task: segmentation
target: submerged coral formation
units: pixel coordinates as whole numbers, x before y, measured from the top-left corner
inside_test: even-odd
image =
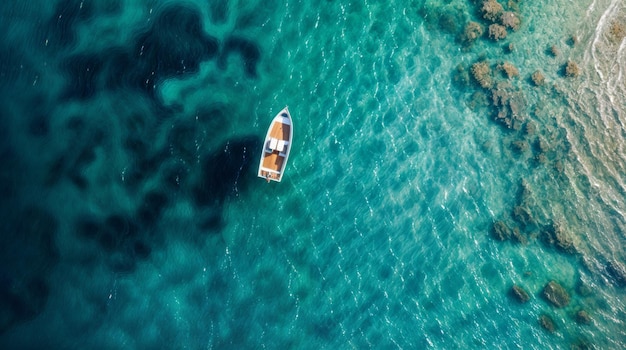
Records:
[[[471,68],[472,75],[477,82],[479,83],[482,88],[491,88],[493,84],[492,74],[491,73],[491,69],[487,61],[479,61],[481,62],[474,63]]]
[[[504,39],[507,37],[507,32],[506,27],[494,23],[489,26],[488,31],[489,37],[494,40],[497,41]]]
[[[513,297],[521,303],[524,303],[529,301],[530,300],[530,296],[529,295],[524,288],[518,285],[513,285],[510,292]]]
[[[591,318],[589,314],[584,310],[579,310],[574,316],[577,323],[582,324],[590,324],[591,322]]]
[[[552,45],[549,49],[549,53],[551,56],[556,57],[560,55],[560,51],[556,45]]]
[[[519,153],[523,153],[529,150],[530,146],[527,141],[523,140],[516,140],[512,142],[512,146],[515,151]],[[514,211],[514,217],[517,216],[517,212],[522,212],[527,213],[527,208],[524,208],[519,206],[515,206]],[[523,216],[525,217],[530,215],[528,214],[527,214]],[[524,209],[518,209],[518,207]]]
[[[495,0],[487,0],[482,3],[481,11],[484,19],[494,22],[499,20],[504,10],[503,6],[499,2]]]
[[[539,69],[532,74],[531,79],[533,81],[534,85],[539,86],[543,85],[545,82],[545,78],[543,74]]]
[[[541,232],[541,238],[546,245],[555,247],[561,251],[567,253],[572,254],[576,252],[576,248],[572,239],[570,235],[559,223],[554,223],[550,225]]]
[[[503,241],[511,239],[517,242],[523,244],[527,244],[528,240],[525,235],[523,235],[519,228],[515,226],[512,228],[507,225],[504,221],[498,220],[500,221],[496,221],[492,224],[491,233],[494,238]]]
[[[572,77],[574,78],[579,76],[581,72],[578,66],[574,61],[568,60],[568,61],[565,66],[565,75],[568,77]]]
[[[466,68],[464,64],[458,64],[453,74],[453,79],[454,83],[460,87],[465,87],[469,86],[470,82],[470,78],[469,73]]]
[[[542,327],[546,330],[552,333],[556,331],[556,326],[554,321],[549,315],[543,314],[539,317],[539,322]]]
[[[519,76],[519,71],[512,63],[508,62],[504,62],[500,64],[497,67],[498,70],[503,71],[507,78],[511,78]]]
[[[514,43],[510,42],[506,47],[506,52],[509,53],[513,53],[516,49],[516,47]]]
[[[548,283],[544,288],[542,292],[543,297],[548,301],[554,306],[558,308],[562,308],[566,306],[570,303],[570,297],[568,293],[562,285],[553,280]]]
[[[476,40],[482,36],[484,32],[483,26],[480,24],[476,22],[472,21],[468,22],[464,29],[464,31],[462,37],[462,42],[466,44],[471,44]]]
[[[500,20],[501,23],[504,27],[509,28],[515,31],[519,29],[521,22],[517,15],[513,12],[507,11],[502,13]]]
[[[520,130],[523,124],[524,118],[523,111],[525,104],[523,94],[507,82],[500,82],[491,90],[492,104],[496,111],[495,119],[510,129]]]
[[[503,241],[509,239],[511,236],[511,229],[502,221],[497,221],[492,224],[492,228],[491,230],[493,237],[499,240]]]

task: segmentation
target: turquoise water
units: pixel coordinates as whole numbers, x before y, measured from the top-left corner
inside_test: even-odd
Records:
[[[2,238],[0,341],[1,348],[93,348],[97,349],[208,348],[332,349],[579,348],[618,349],[626,347],[626,137],[626,7],[622,0],[500,2],[522,21],[501,41],[492,40],[478,0],[427,1],[303,2],[63,0],[0,5],[2,36],[0,43],[1,146]],[[263,137],[272,117],[287,104],[294,119],[294,143],[283,182],[268,184],[255,176]],[[563,286],[571,298],[565,307],[556,307],[543,296],[543,287],[553,280]],[[471,72],[473,64],[484,61],[491,68],[492,87],[482,88]],[[484,33],[471,43],[462,35],[469,20],[481,24]],[[514,285],[523,287],[531,299],[521,304],[510,292]],[[501,222],[514,233],[502,241],[494,230]],[[538,320],[547,314],[557,328],[549,332]],[[507,61],[520,73],[508,78],[501,68]],[[546,80],[537,86],[530,76],[539,69]],[[577,76],[568,76],[567,61],[579,67]],[[590,321],[576,315],[583,309]]]

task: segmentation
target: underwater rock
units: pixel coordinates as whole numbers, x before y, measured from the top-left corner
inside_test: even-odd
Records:
[[[551,56],[556,57],[560,55],[560,51],[556,45],[552,45],[549,49],[548,52]]]
[[[576,252],[576,248],[570,235],[564,230],[560,228],[554,230],[556,241],[556,247],[563,251],[571,254]]]
[[[539,69],[532,74],[531,79],[533,82],[535,86],[540,86],[544,84],[545,82],[545,78],[543,74]]]
[[[506,38],[508,33],[507,32],[506,27],[503,26],[498,24],[491,24],[488,28],[488,32],[489,38],[494,39],[492,40],[498,41]]]
[[[508,43],[505,47],[505,52],[507,53],[511,53],[515,52],[516,48],[515,44],[511,42],[512,43]]]
[[[569,59],[564,68],[565,72],[565,75],[568,77],[575,78],[579,76],[581,72],[578,66],[575,62],[574,62],[570,60]]]
[[[554,321],[549,315],[543,314],[539,316],[539,322],[540,324],[543,328],[553,334],[556,330],[556,325]]]
[[[492,104],[496,111],[495,116],[495,120],[501,123],[509,129],[520,130],[523,125],[524,117],[522,113],[525,106],[525,101],[523,95],[507,82],[498,82],[494,88],[490,90],[491,94]]]
[[[452,34],[458,33],[460,29],[460,24],[465,22],[464,11],[449,9],[438,13],[438,18],[437,23],[439,28],[444,32]]]
[[[524,179],[522,179],[520,183],[519,189],[517,195],[517,200],[519,204],[519,205],[526,206],[531,206],[533,203],[533,194],[530,186],[528,182]]]
[[[576,248],[574,244],[573,240],[568,232],[563,229],[558,223],[554,223],[543,229],[541,233],[541,239],[546,245],[555,247],[561,251],[570,254],[576,253]]]
[[[535,220],[533,218],[529,208],[526,207],[522,205],[516,205],[513,209],[512,215],[516,222],[518,222],[522,227],[526,227],[535,224]]]
[[[494,0],[487,0],[482,3],[481,11],[484,19],[490,21],[495,22],[499,20],[503,12],[503,7],[498,1]]]
[[[526,135],[530,136],[534,135],[537,131],[537,128],[535,123],[531,121],[530,121],[525,124],[525,126],[524,131]]]
[[[519,29],[521,22],[520,20],[514,12],[506,11],[504,12],[503,12],[500,18],[500,22],[504,27],[509,28],[515,31]]]
[[[519,71],[512,63],[508,62],[504,62],[500,64],[498,64],[497,69],[503,72],[507,78],[511,79],[511,78],[519,76]]]
[[[565,168],[563,162],[559,159],[554,162],[554,170],[555,170],[560,174],[562,175],[564,172]]]
[[[492,74],[491,73],[491,69],[487,61],[481,61],[473,64],[471,68],[472,75],[477,82],[479,83],[482,88],[491,88],[493,84]]]
[[[469,108],[473,109],[471,110],[476,110],[480,108],[487,107],[489,106],[489,103],[487,95],[482,91],[474,91],[469,98],[469,99],[467,103]],[[482,145],[484,149],[485,147],[489,142],[487,141]]]
[[[484,31],[482,25],[476,22],[471,21],[465,26],[462,38],[462,42],[468,45],[470,45],[479,38],[483,35]]]
[[[544,154],[539,154],[535,156],[534,159],[538,164],[544,164],[544,165],[548,163],[548,159],[546,155]]]
[[[543,297],[556,307],[560,308],[564,307],[568,305],[570,301],[570,297],[566,290],[559,284],[553,280],[545,286],[542,292]]]
[[[502,221],[499,220],[494,222],[491,229],[491,233],[492,237],[498,240],[503,241],[510,239],[513,239],[517,242],[523,244],[527,244],[528,240],[526,236],[522,233],[518,227],[514,227],[512,228]]]
[[[516,140],[512,142],[512,144],[513,150],[517,152],[518,153],[523,153],[529,150],[530,148],[529,143],[523,140]]]
[[[592,320],[591,319],[590,315],[584,310],[579,310],[575,315],[574,317],[576,322],[580,324],[590,324]]]
[[[470,78],[468,70],[466,70],[466,68],[463,64],[459,64],[453,72],[453,76],[452,74],[454,84],[460,88],[464,88],[470,85]]]
[[[524,245],[528,243],[528,240],[526,236],[522,233],[518,227],[514,227],[512,231],[512,236],[515,241]]]
[[[511,230],[503,221],[495,221],[492,226],[491,232],[493,237],[501,241],[508,240],[511,236],[512,235]]]
[[[461,27],[468,21],[468,15],[464,9],[455,5],[431,2],[433,4],[426,4],[419,7],[417,11],[424,20],[428,29],[437,29],[445,33],[455,35],[459,35],[459,39],[461,39],[462,33],[460,33],[462,29]]]
[[[530,296],[529,295],[524,288],[518,285],[513,285],[510,291],[510,293],[515,299],[521,303],[525,303],[529,301],[530,300]]]

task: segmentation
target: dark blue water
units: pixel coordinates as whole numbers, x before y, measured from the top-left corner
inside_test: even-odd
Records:
[[[1,193],[0,348],[138,348],[294,348],[298,349],[391,348],[584,348],[617,349],[625,347],[626,229],[625,55],[626,7],[618,0],[517,2],[445,1],[382,2],[94,1],[65,0],[0,5],[0,121]],[[273,116],[287,104],[294,119],[294,143],[283,182],[269,184],[255,176],[263,137]]]

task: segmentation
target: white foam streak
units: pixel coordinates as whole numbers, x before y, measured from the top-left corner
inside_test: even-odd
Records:
[[[624,83],[623,76],[623,69],[624,59],[624,48],[626,42],[623,38],[621,44],[616,52],[613,51],[611,46],[617,45],[611,42],[611,38],[607,38],[609,27],[612,25],[616,15],[623,9],[624,3],[620,0],[613,0],[605,10],[598,21],[595,30],[590,52],[592,57],[595,70],[603,83],[609,99],[612,105],[616,106],[616,103],[623,103],[623,99],[620,100],[617,95],[621,86],[623,94]],[[588,11],[588,15],[595,6],[595,1]]]
[[[596,120],[592,119],[586,121],[591,123],[607,137],[596,145],[603,154],[593,154],[600,159],[604,159],[608,156],[619,169],[608,169],[615,178],[619,178],[623,171],[626,154],[621,135],[624,131],[626,119],[623,108],[626,97],[624,82],[624,54],[626,43],[623,39],[619,46],[607,37],[607,33],[617,14],[624,10],[622,0],[613,0],[604,11],[600,17],[595,28],[593,39],[584,56],[585,65],[593,65],[594,71],[599,78],[599,86],[593,85],[597,79],[588,75],[582,86],[585,92],[592,94],[591,99],[584,95],[575,98],[582,110],[592,117],[599,113],[601,126],[596,124]],[[587,11],[587,19],[591,21],[598,2],[594,2]],[[585,135],[588,139],[589,130],[585,130]]]
[[[606,4],[596,0],[588,7],[584,23],[595,23],[595,27],[582,29],[591,31],[589,45],[585,48],[583,64],[584,77],[580,80],[580,89],[567,99],[573,102],[569,114],[559,121],[560,126],[565,132],[576,164],[574,168],[567,171],[578,197],[592,207],[596,212],[599,231],[588,237],[591,242],[590,250],[599,249],[604,256],[619,253],[620,248],[607,242],[619,242],[619,237],[613,237],[625,231],[626,215],[623,205],[626,189],[626,144],[623,136],[626,132],[626,112],[624,104],[626,100],[626,88],[624,80],[626,42],[617,43],[610,32],[610,28],[620,16],[624,16],[624,3],[620,0],[612,0]],[[580,171],[592,187],[590,192],[586,183],[580,183]],[[575,122],[575,128],[572,128],[571,121]]]

